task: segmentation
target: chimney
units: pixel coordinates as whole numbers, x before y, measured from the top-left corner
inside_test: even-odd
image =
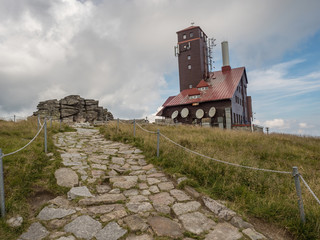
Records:
[[[223,61],[222,72],[225,72],[231,70],[230,64],[229,61],[229,52],[228,43],[227,41],[223,41],[221,44],[222,50],[222,59]]]

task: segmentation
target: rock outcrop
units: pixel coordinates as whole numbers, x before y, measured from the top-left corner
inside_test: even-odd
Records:
[[[46,116],[50,116],[56,119],[61,119],[65,122],[85,122],[104,121],[113,120],[113,116],[112,113],[102,107],[99,106],[99,101],[91,99],[86,99],[82,98],[78,95],[70,95],[58,101],[57,99],[50,100],[44,101],[39,103],[37,107],[38,111],[33,113],[35,115]]]

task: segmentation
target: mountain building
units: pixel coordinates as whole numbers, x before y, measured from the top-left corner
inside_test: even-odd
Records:
[[[175,96],[170,96],[164,103],[161,110],[156,114],[167,119],[171,119],[175,122],[187,124],[205,124],[230,129],[233,127],[244,125],[250,125],[252,116],[252,106],[251,97],[247,95],[247,87],[248,81],[245,67],[231,68],[229,61],[228,41],[221,42],[222,48],[223,65],[221,71],[210,72],[211,64],[211,41],[199,26],[191,26],[178,32],[177,33],[178,42],[175,48],[176,56],[178,57],[179,73],[180,93]]]

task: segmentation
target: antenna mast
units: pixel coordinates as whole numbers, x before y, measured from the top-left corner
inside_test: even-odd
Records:
[[[216,45],[215,43],[216,39],[214,38],[209,38],[208,41],[208,50],[209,66],[209,72],[213,72],[213,63],[216,61],[213,61],[213,47],[217,46]]]

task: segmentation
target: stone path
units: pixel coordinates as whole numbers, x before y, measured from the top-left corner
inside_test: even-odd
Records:
[[[133,240],[168,239],[203,239],[207,240],[250,239],[267,239],[254,230],[252,225],[244,221],[232,211],[217,201],[201,195],[188,186],[183,190],[176,189],[176,180],[170,180],[165,174],[146,162],[140,150],[125,144],[105,140],[96,129],[77,128],[77,132],[57,134],[54,139],[55,143],[61,150],[61,156],[65,167],[57,170],[55,174],[58,184],[71,188],[66,196],[59,196],[49,202],[40,212],[27,231],[21,235],[19,239],[27,240],[50,239],[68,240],[81,239],[114,240],[120,239]]]

